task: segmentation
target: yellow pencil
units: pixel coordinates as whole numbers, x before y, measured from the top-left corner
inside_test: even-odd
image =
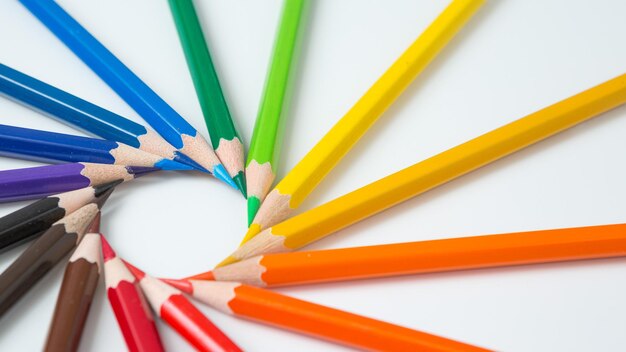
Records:
[[[626,73],[592,88],[485,134],[354,191],[267,229],[242,246],[218,266],[221,266],[261,254],[291,251],[318,240],[334,232],[438,186],[577,124],[626,102]]]
[[[484,2],[484,0],[454,0],[422,34],[356,103],[285,177],[266,197],[256,215],[242,243],[244,243],[264,229],[280,222],[287,218],[322,180],[414,79],[434,58],[462,27]]]

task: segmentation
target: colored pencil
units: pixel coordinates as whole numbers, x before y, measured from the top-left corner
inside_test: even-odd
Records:
[[[96,203],[91,203],[82,207],[78,210],[59,221],[52,226],[19,256],[0,276],[0,317],[14,304],[52,268],[79,243],[101,207],[108,197],[104,196]],[[107,193],[108,196],[114,189],[110,189]]]
[[[170,280],[169,282],[200,301],[224,313],[257,321],[282,328],[343,344],[359,349],[385,351],[486,351],[488,350],[434,335],[313,303],[297,299],[271,291],[235,282],[202,281],[194,280]]]
[[[288,99],[286,95],[290,85],[290,76],[294,65],[299,34],[302,30],[301,22],[308,4],[308,0],[284,0],[282,12],[271,59],[252,137],[246,167],[246,175],[248,182],[248,225],[250,225],[253,219],[274,181],[281,148],[283,129]]]
[[[164,138],[173,146],[192,159],[219,179],[235,188],[236,186],[206,140],[183,118],[94,37],[53,0],[20,0],[20,2],[105,82],[158,132]]]
[[[92,163],[154,167],[165,170],[192,170],[191,166],[158,156],[124,144],[112,141],[51,132],[5,125],[0,125],[0,155],[5,156],[40,161],[88,162]]]
[[[126,262],[124,262],[137,279],[153,310],[162,319],[199,351],[241,351],[241,349],[236,345],[220,330],[209,320],[188,300],[183,295],[181,291],[157,279],[146,274],[137,268]]]
[[[357,102],[279,183],[267,196],[254,219],[242,243],[249,240],[261,231],[286,219],[304,200],[332,169],[406,88],[426,67],[481,6],[485,0],[453,0],[450,4]]]
[[[50,165],[35,167],[0,171],[0,202],[39,198],[54,194],[91,186],[96,186],[117,180],[127,181],[159,169],[154,168],[96,164],[90,163],[69,163],[67,164]]]
[[[87,187],[80,189],[50,196],[37,201],[14,212],[0,218],[0,253],[33,239],[39,236],[57,221],[70,214],[86,204],[94,202],[107,191],[120,183],[122,181],[116,181],[99,186],[93,187]]]
[[[108,298],[128,348],[130,351],[145,352],[158,352],[164,350],[153,316],[139,286],[138,282],[106,240],[104,236],[101,235],[103,260],[104,260],[105,284]]]
[[[607,225],[534,231],[403,243],[325,250],[284,253],[273,253],[251,258],[188,278],[198,280],[235,281],[262,287],[270,287],[406,275],[462,270],[488,268],[626,256],[626,224]]]
[[[120,142],[138,149],[192,166],[198,169],[203,169],[187,156],[178,151],[157,134],[141,125],[50,85],[0,63],[0,93],[16,101],[79,129],[108,140]]]
[[[169,0],[170,7],[191,75],[211,140],[217,155],[243,195],[246,196],[246,182],[244,174],[244,146],[233,121],[225,98],[197,15],[192,0]]]
[[[50,328],[44,349],[46,351],[77,351],[82,333],[100,277],[102,264],[101,255],[101,244],[99,232],[100,218],[98,214],[80,243],[70,258],[66,267],[62,283],[53,315]]]
[[[343,228],[420,194],[566,129],[626,102],[626,74],[624,74],[485,134],[354,191],[267,229],[235,251],[232,255],[219,265],[223,265],[266,253],[290,251],[304,246]]]

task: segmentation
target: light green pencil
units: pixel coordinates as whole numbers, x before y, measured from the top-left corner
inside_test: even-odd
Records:
[[[280,146],[282,138],[283,112],[286,101],[285,97],[289,84],[290,73],[292,69],[300,25],[308,0],[285,0],[283,6],[282,13],[268,73],[252,137],[246,165],[246,174],[248,190],[248,225],[252,222],[262,202],[269,190],[275,178],[277,163],[280,152]]]

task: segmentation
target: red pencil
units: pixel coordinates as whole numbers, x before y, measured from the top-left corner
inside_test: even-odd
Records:
[[[164,351],[151,311],[142,294],[136,279],[113,250],[105,238],[101,235],[103,258],[104,262],[105,282],[108,298],[117,320],[129,350],[143,352],[153,352]]]
[[[199,351],[241,351],[241,349],[236,345],[220,330],[199,311],[188,299],[184,297],[181,291],[157,279],[146,274],[130,264],[126,262],[127,266],[137,279],[153,310],[183,337]]]

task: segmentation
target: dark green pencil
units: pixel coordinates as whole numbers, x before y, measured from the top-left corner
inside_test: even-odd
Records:
[[[246,183],[244,173],[244,149],[242,141],[237,132],[219,82],[203,32],[193,4],[192,0],[168,0],[191,75],[215,152],[245,197],[246,195]]]

